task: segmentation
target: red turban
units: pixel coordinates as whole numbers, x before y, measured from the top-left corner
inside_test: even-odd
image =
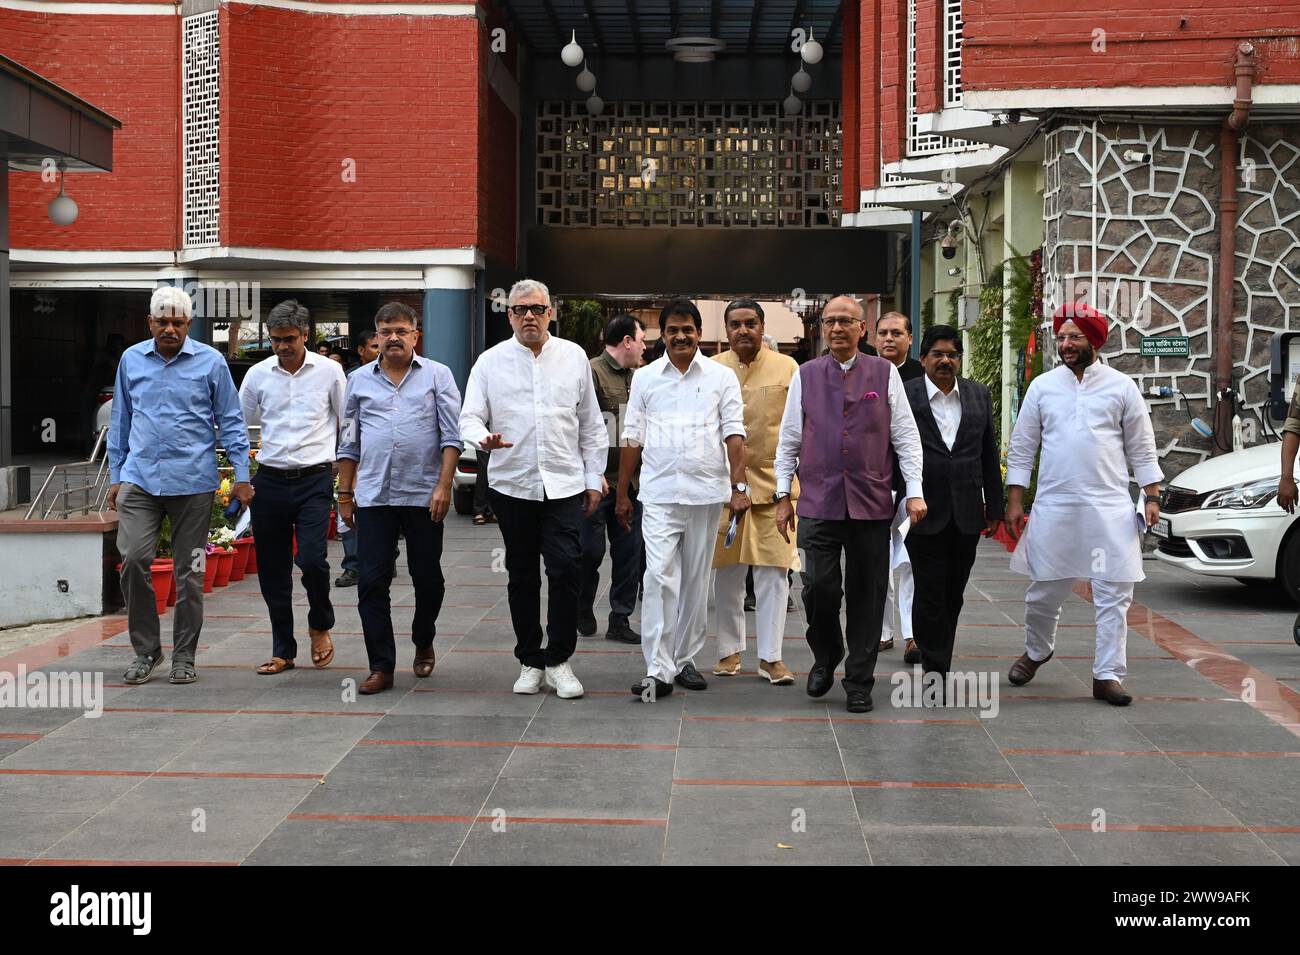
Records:
[[[1057,308],[1053,316],[1053,333],[1059,333],[1061,326],[1067,321],[1073,321],[1084,334],[1094,349],[1099,349],[1108,338],[1108,319],[1102,314],[1089,305],[1082,302],[1068,301]]]

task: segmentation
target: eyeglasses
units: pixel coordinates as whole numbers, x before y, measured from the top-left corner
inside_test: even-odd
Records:
[[[1067,334],[1065,335],[1059,335],[1055,337],[1056,344],[1060,345],[1068,342],[1075,343],[1081,343],[1087,340],[1086,335],[1080,334]]]
[[[531,312],[534,317],[542,317],[550,306],[538,303],[527,305],[514,305],[510,306],[510,310],[513,315],[520,318]]]
[[[823,325],[831,328],[840,327],[847,328],[860,322],[860,320],[852,317],[830,317],[821,319]]]
[[[377,332],[377,337],[381,339],[396,337],[404,339],[417,333],[415,329],[390,329]]]
[[[932,348],[927,356],[934,359],[943,359],[960,360],[962,353],[961,351],[943,351]]]
[[[289,344],[295,343],[300,340],[300,335],[282,336],[269,335],[270,342],[274,345]]]

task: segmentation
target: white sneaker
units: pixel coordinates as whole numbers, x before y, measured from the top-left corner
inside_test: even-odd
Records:
[[[547,685],[555,689],[558,697],[564,699],[572,699],[584,696],[584,688],[573,672],[569,664],[565,662],[552,667],[547,667],[545,671],[545,678]]]
[[[518,678],[513,687],[513,692],[517,694],[535,694],[539,692],[542,686],[544,670],[523,665]]]

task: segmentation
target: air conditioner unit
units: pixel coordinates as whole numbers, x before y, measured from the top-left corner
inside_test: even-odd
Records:
[[[968,329],[978,322],[981,316],[980,300],[978,295],[961,295],[959,303],[959,328]]]

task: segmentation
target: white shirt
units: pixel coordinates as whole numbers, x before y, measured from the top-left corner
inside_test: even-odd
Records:
[[[1115,369],[1095,363],[1086,369],[1082,381],[1064,364],[1033,379],[1016,422],[1008,451],[1006,485],[1029,486],[1036,454],[1041,446],[1037,487],[1027,529],[1012,556],[1011,569],[1037,580],[1092,578],[1113,581],[1139,581],[1146,578],[1141,566],[1141,530],[1129,487],[1129,470],[1141,487],[1162,481],[1151,421],[1144,400],[1133,380]]]
[[[534,501],[570,497],[586,490],[601,490],[610,439],[598,405],[589,360],[584,350],[573,342],[549,336],[537,356],[514,336],[482,353],[470,372],[459,421],[460,437],[478,447],[487,434],[498,433],[513,447],[492,450],[488,473],[490,488],[512,497]]]
[[[923,451],[913,413],[904,391],[903,383],[896,366],[891,363],[887,391],[887,399],[890,410],[890,438],[906,483],[905,496],[909,498],[922,498],[922,479]],[[803,410],[802,406],[801,375],[796,373],[791,381],[782,420],[775,464],[777,480],[777,493],[788,493],[797,468],[802,437]],[[859,356],[856,352],[849,360],[838,363],[844,372],[851,370]]]
[[[732,493],[725,439],[733,435],[745,437],[743,399],[737,376],[730,368],[708,359],[697,349],[685,375],[677,370],[666,354],[633,375],[622,440],[642,447],[639,500],[650,503],[712,504],[729,501]]]
[[[247,425],[261,424],[261,447],[257,462],[278,469],[306,467],[335,461],[338,438],[342,420],[346,377],[338,362],[308,350],[299,369],[291,374],[283,369],[277,356],[267,357],[248,370],[240,389],[241,408]]]
[[[931,410],[939,429],[941,437],[948,449],[952,450],[962,417],[962,411],[958,385],[955,380],[952,389],[947,395],[932,382],[927,374],[924,378]]]

